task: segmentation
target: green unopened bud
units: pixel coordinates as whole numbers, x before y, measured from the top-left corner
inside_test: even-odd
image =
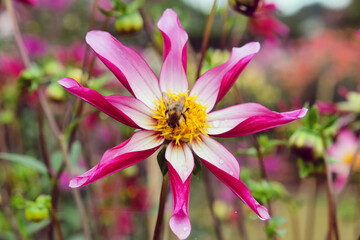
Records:
[[[64,100],[66,96],[66,92],[62,86],[55,82],[52,82],[46,89],[46,94],[51,100],[60,101]]]
[[[229,4],[234,10],[243,14],[247,16],[253,16],[254,13],[258,7],[259,3],[259,0],[228,0]]]
[[[293,133],[289,140],[289,143],[293,152],[305,161],[314,161],[318,160],[322,158],[324,153],[324,146],[320,134],[315,131],[310,130],[306,129],[300,129]]]
[[[115,22],[115,28],[119,33],[123,33],[127,34],[137,32],[142,29],[143,25],[143,20],[141,16],[138,11],[136,11],[131,13],[125,14],[117,18]]]
[[[25,209],[25,216],[29,221],[34,222],[39,222],[44,220],[49,216],[49,212],[48,208],[40,204],[34,203],[30,203]]]
[[[39,195],[36,199],[35,201],[37,205],[41,205],[49,209],[51,209],[51,196],[47,195]]]

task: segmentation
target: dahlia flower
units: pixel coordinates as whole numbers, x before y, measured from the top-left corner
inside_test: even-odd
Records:
[[[134,97],[118,95],[104,96],[94,90],[83,87],[76,81],[70,78],[64,78],[58,81],[66,90],[88,102],[116,120],[131,127],[138,129],[131,138],[117,146],[106,151],[98,164],[85,173],[72,179],[69,186],[74,188],[89,184],[117,171],[124,169],[145,159],[154,153],[163,145],[167,145],[165,155],[168,165],[168,171],[173,200],[173,214],[169,222],[170,227],[180,240],[187,238],[191,231],[191,226],[188,211],[190,179],[194,168],[194,154],[196,154],[207,168],[224,183],[247,205],[263,220],[270,219],[267,209],[256,201],[240,179],[240,168],[235,156],[221,144],[210,136],[223,137],[236,137],[254,133],[272,128],[293,121],[302,117],[306,114],[307,109],[301,109],[294,111],[281,113],[273,112],[261,105],[254,103],[246,103],[233,106],[220,110],[212,111],[216,103],[220,101],[229,90],[245,67],[260,49],[259,43],[253,42],[238,48],[233,48],[230,59],[223,64],[211,69],[202,75],[195,83],[190,92],[186,73],[187,65],[187,34],[181,26],[176,13],[168,8],[161,17],[157,25],[164,37],[164,50],[163,63],[159,79],[153,72],[143,58],[131,49],[123,45],[107,32],[99,31],[90,31],[86,36],[86,41],[103,63],[107,66]],[[171,127],[168,121],[167,103],[164,98],[164,94],[173,101],[183,100],[185,110],[179,121]]]

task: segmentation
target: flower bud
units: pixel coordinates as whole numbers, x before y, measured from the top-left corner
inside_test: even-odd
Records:
[[[55,82],[52,82],[46,89],[46,95],[52,100],[56,101],[60,101],[64,100],[66,96],[66,92],[62,86]]]
[[[310,161],[310,162],[318,160],[322,158],[324,153],[324,148],[322,140],[320,134],[314,131],[306,129],[302,128],[304,129],[300,129],[293,133],[289,140],[289,143],[291,147],[292,152],[297,155],[305,161]]]
[[[142,29],[143,25],[143,20],[141,16],[138,11],[136,11],[131,13],[125,14],[117,18],[115,22],[115,29],[120,33],[128,34],[129,33],[137,32]]]
[[[36,204],[41,205],[49,209],[51,208],[51,196],[47,195],[39,195],[36,199],[36,201],[35,199]]]
[[[49,209],[44,206],[40,204],[34,203],[32,203],[26,207],[25,210],[25,216],[29,221],[34,222],[38,222],[42,221],[48,217],[49,215]]]
[[[229,0],[229,4],[234,10],[243,14],[250,17],[253,16],[254,13],[257,9],[259,4],[259,0]]]

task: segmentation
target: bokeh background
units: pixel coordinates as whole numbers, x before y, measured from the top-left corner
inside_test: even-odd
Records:
[[[201,73],[224,62],[229,58],[231,49],[252,41],[260,41],[261,49],[241,75],[235,85],[216,108],[221,108],[243,102],[257,102],[275,111],[289,111],[306,106],[319,108],[304,121],[298,121],[257,135],[238,138],[220,140],[239,159],[242,179],[259,202],[267,204],[271,201],[272,221],[266,223],[258,219],[230,190],[214,177],[203,172],[192,177],[189,212],[193,231],[188,239],[295,239],[325,239],[328,229],[328,201],[326,176],[323,163],[324,159],[330,166],[340,239],[357,239],[360,235],[360,185],[357,173],[360,163],[351,165],[352,159],[358,159],[359,131],[360,96],[358,85],[360,81],[360,0],[331,1],[319,0],[296,1],[282,0],[262,1],[253,15],[236,10],[236,4],[247,3],[251,4],[257,1],[218,1],[206,51],[202,51],[204,35],[213,1],[169,0],[126,1],[114,0],[52,0],[24,1],[0,0],[0,239],[60,239],[59,231],[65,239],[73,240],[88,239],[81,226],[85,219],[93,239],[151,239],[156,221],[162,178],[155,155],[137,165],[112,175],[78,190],[78,196],[85,210],[85,218],[81,217],[72,191],[68,186],[71,176],[82,174],[98,162],[104,151],[119,144],[129,138],[135,130],[119,123],[68,93],[56,81],[64,77],[71,77],[105,95],[116,94],[130,95],[114,76],[94,55],[85,43],[85,35],[89,30],[100,29],[108,31],[124,44],[136,50],[149,64],[155,73],[159,74],[162,62],[162,37],[155,25],[164,10],[170,7],[176,11],[183,27],[189,35],[188,50],[188,77],[191,86],[196,79],[200,56],[204,54]],[[332,156],[329,148],[340,141],[340,132],[345,128],[349,133],[354,148],[338,150],[346,157]],[[165,208],[163,239],[177,239],[167,225],[172,212],[172,201],[169,193]],[[20,37],[29,61],[25,62],[15,37]],[[260,165],[256,143],[260,143],[260,152],[263,156],[266,178]],[[215,233],[214,220],[221,229],[221,236]],[[324,145],[320,137],[325,135],[328,145]],[[55,123],[50,122],[47,114],[51,114]],[[13,26],[16,19],[20,32]],[[343,188],[350,171],[351,177]],[[53,131],[56,124],[59,132]]]

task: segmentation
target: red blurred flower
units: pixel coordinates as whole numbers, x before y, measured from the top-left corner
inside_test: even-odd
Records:
[[[259,6],[254,15],[250,20],[250,32],[254,35],[258,35],[262,36],[267,40],[273,42],[277,42],[279,36],[284,37],[288,34],[289,28],[284,24],[275,18],[274,15],[277,9],[274,4],[269,4],[263,3],[259,5]]]

